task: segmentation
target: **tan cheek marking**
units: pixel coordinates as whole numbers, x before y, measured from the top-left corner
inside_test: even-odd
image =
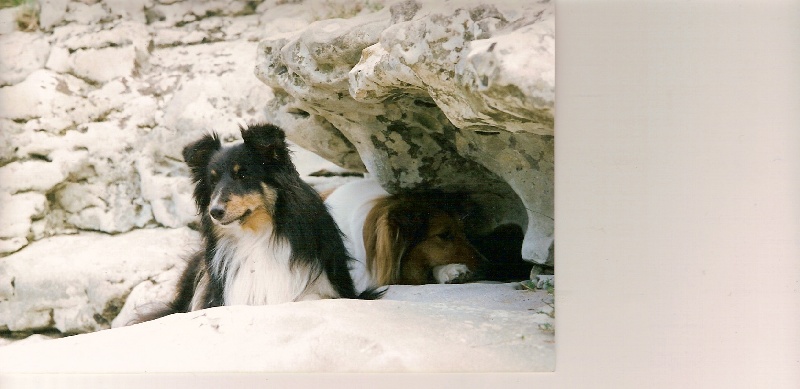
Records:
[[[244,229],[249,230],[255,232],[263,230],[266,226],[272,222],[272,217],[263,207],[259,207],[252,212],[243,222],[241,226]]]
[[[233,167],[233,173],[236,174],[239,172],[240,168],[241,168],[239,164],[235,164]]]
[[[254,231],[260,231],[267,225],[273,222],[273,218],[275,206],[277,199],[277,191],[262,183],[262,192],[259,196],[255,194],[246,196],[249,202],[257,205],[248,209],[252,210],[252,214],[245,219],[242,224],[242,228]]]
[[[261,205],[261,200],[259,194],[250,194],[242,196],[231,196],[226,204],[226,216],[229,215],[233,217],[239,217],[249,210],[253,210]]]

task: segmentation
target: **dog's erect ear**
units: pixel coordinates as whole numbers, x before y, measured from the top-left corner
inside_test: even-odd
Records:
[[[184,159],[187,164],[193,171],[199,168],[204,168],[208,163],[212,155],[221,148],[221,143],[217,133],[211,133],[206,135],[199,140],[188,145],[184,148],[182,153]]]
[[[242,136],[245,146],[259,154],[266,162],[284,165],[290,165],[291,161],[287,144],[286,144],[284,131],[279,127],[269,124],[259,124],[250,126],[241,129]]]
[[[206,169],[208,164],[214,153],[221,149],[221,143],[217,133],[211,133],[206,135],[199,140],[190,144],[183,149],[183,157],[190,169],[192,178],[195,184],[193,196],[197,205],[198,209],[201,213],[208,207],[210,201],[209,197],[210,193],[209,183],[205,180]]]

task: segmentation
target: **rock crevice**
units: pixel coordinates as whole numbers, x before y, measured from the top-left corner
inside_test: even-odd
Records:
[[[538,264],[552,263],[554,154],[554,7],[548,2],[505,1],[489,5],[479,1],[451,3],[406,0],[377,12],[345,20],[336,19],[317,22],[298,32],[260,42],[255,75],[275,91],[265,115],[288,130],[290,139],[343,167],[372,173],[389,192],[433,189],[474,192],[482,207],[489,226],[512,221],[527,229],[522,257]]]

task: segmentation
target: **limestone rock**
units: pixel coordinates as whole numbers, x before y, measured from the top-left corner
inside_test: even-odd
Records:
[[[187,228],[173,230],[157,229],[147,229],[131,232],[117,239],[101,234],[85,233],[79,236],[62,236],[45,239],[34,243],[21,252],[9,256],[0,261],[0,331],[38,331],[52,329],[65,333],[89,332],[110,327],[111,321],[117,316],[131,290],[140,283],[183,264],[182,256],[197,245],[197,234]],[[51,254],[58,251],[57,257]]]
[[[48,67],[58,71],[70,71],[80,77],[99,83],[104,83],[116,78],[130,76],[140,67],[147,64],[151,40],[150,34],[143,25],[126,21],[113,24],[111,28],[98,31],[84,28],[77,28],[72,25],[58,28],[55,37],[54,52],[56,57],[52,58],[48,61]],[[65,59],[64,49],[68,51]]]
[[[13,85],[0,88],[0,99],[3,103],[0,107],[0,118],[16,120],[25,120],[37,118],[53,118],[62,117],[69,118],[73,124],[88,121],[96,113],[90,103],[83,98],[90,88],[86,83],[75,77],[64,74],[59,74],[42,69],[32,72],[23,82]]]
[[[135,52],[134,47],[117,48],[89,49],[80,50],[73,55],[73,70],[75,74],[84,78],[97,82],[106,82],[118,77],[131,76],[135,68]]]
[[[11,193],[15,193],[27,191],[33,191],[46,192],[48,191],[67,178],[67,173],[63,171],[59,165],[52,162],[37,160],[23,162],[15,161],[0,168],[0,188],[7,190]]]
[[[407,0],[373,13],[365,13],[351,19],[322,20],[303,30],[261,41],[256,75],[275,91],[267,111],[271,120],[288,129],[289,139],[349,169],[365,169],[374,175],[389,192],[434,189],[474,192],[484,211],[482,226],[511,221],[526,228],[522,257],[535,263],[551,263],[553,238],[554,8],[550,2],[507,1],[501,2],[464,1],[455,6],[434,1]]]
[[[131,20],[140,23],[145,23],[146,19],[145,12],[146,8],[150,7],[154,4],[154,0],[103,0],[103,3],[108,9],[111,14],[119,17],[125,20]]]
[[[109,19],[110,15],[104,8],[102,3],[87,4],[73,1],[69,3],[67,8],[68,10],[64,18],[65,21],[70,22],[74,22],[84,24],[95,24],[105,20]]]
[[[0,209],[0,243],[3,247],[0,251],[8,252],[17,250],[29,242],[27,237],[31,231],[33,220],[41,219],[44,215],[43,214],[47,209],[47,200],[45,196],[39,193],[31,192],[28,192],[15,195],[9,195],[4,193],[0,193],[0,201],[3,205]]]
[[[58,25],[62,24],[67,13],[67,7],[70,0],[41,0],[40,2],[39,25],[42,29],[48,31]]]
[[[0,373],[33,373],[82,372],[86,373],[237,372],[531,372],[553,371],[555,363],[554,334],[547,328],[552,328],[553,318],[538,311],[544,292],[514,290],[511,285],[452,285],[398,286],[397,300],[363,301],[342,299],[309,301],[266,306],[231,306],[169,316],[158,320],[124,328],[0,348]]]
[[[13,32],[18,30],[17,23],[17,13],[23,8],[20,6],[14,7],[0,9],[0,34],[10,34]]]
[[[47,33],[17,33],[1,38],[15,46],[43,43],[47,51],[28,66],[24,56],[5,64],[20,70],[5,72],[9,76],[20,73],[13,85],[0,87],[0,140],[0,194],[7,196],[27,190],[47,197],[47,211],[44,216],[17,223],[13,234],[2,238],[0,256],[19,250],[30,242],[49,236],[86,230],[119,233],[136,228],[160,226],[179,227],[193,222],[197,217],[191,197],[191,187],[180,151],[191,140],[210,130],[220,131],[228,140],[233,140],[241,124],[265,120],[260,108],[273,94],[253,76],[257,42],[240,38],[258,35],[260,19],[254,14],[245,21],[237,22],[206,15],[204,9],[214,11],[231,3],[210,2],[204,5],[186,1],[175,4],[195,18],[189,25],[169,29],[199,30],[203,35],[196,46],[154,48],[154,38],[161,29],[148,27],[131,14],[155,6],[151,1],[123,2],[73,2],[67,2],[65,15],[59,20],[53,19]],[[233,25],[237,38],[228,43],[225,31]],[[242,1],[235,12],[247,13],[247,2]],[[213,44],[205,44],[207,36],[220,41]],[[79,10],[92,11],[87,15],[77,16]],[[28,57],[40,51],[28,51]]]
[[[50,49],[50,45],[42,34],[34,33],[15,32],[5,35],[0,35],[0,74],[0,86],[16,84],[24,80],[30,73],[43,67],[48,57]]]

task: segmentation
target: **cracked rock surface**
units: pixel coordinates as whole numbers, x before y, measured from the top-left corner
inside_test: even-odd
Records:
[[[513,222],[526,228],[522,257],[537,264],[552,263],[553,224],[554,70],[554,8],[552,3],[527,1],[400,1],[379,11],[350,18],[318,21],[301,30],[261,41],[256,75],[274,90],[267,117],[290,131],[288,138],[346,168],[370,172],[390,192],[432,189],[473,192],[485,211],[481,218],[485,229],[502,222]]]
[[[21,31],[15,19],[25,7],[0,9],[0,203],[0,332],[55,331],[74,333],[108,328],[121,311],[116,326],[131,317],[130,308],[122,308],[130,293],[137,302],[160,297],[172,271],[156,276],[182,260],[184,252],[159,246],[184,243],[167,237],[188,234],[183,231],[197,219],[188,172],[180,155],[184,145],[213,129],[227,141],[236,140],[240,124],[266,120],[262,107],[273,97],[272,91],[254,76],[257,43],[266,36],[293,31],[318,19],[350,10],[346,1],[324,1],[313,13],[296,1],[114,1],[92,2],[63,0],[41,3],[37,29]],[[307,174],[323,169],[336,172],[336,166],[298,147],[293,157],[302,175],[324,190],[339,179],[320,179]],[[108,255],[121,247],[133,250],[124,265]],[[126,241],[148,235],[153,248],[137,248]],[[162,231],[166,236],[149,235],[140,229]],[[150,250],[164,250],[163,255],[150,255]],[[89,245],[96,238],[102,245]],[[141,263],[131,263],[141,255]]]
[[[0,373],[68,373],[259,372],[513,372],[552,371],[555,365],[554,333],[547,329],[554,319],[536,311],[545,292],[515,290],[511,285],[466,284],[450,285],[398,286],[392,295],[380,301],[364,301],[343,299],[310,301],[264,306],[231,306],[173,315],[158,320],[124,328],[0,348]]]
[[[0,263],[0,332],[56,330],[63,334],[90,332],[110,328],[113,320],[117,317],[134,286],[142,284],[155,284],[175,280],[184,265],[183,258],[200,242],[196,232],[185,227],[178,229],[142,229],[125,234],[124,239],[96,233],[77,236],[56,236],[39,241],[17,254],[4,258]]]
[[[161,1],[145,0],[98,2],[59,0],[41,4],[37,31],[0,30],[0,134],[0,197],[22,207],[0,207],[0,256],[10,254],[41,238],[84,231],[96,231],[115,234],[142,228],[184,226],[195,220],[190,184],[179,151],[188,141],[213,128],[231,140],[241,124],[265,119],[261,108],[273,94],[253,76],[256,47],[272,20],[268,10],[276,2],[226,1]],[[14,9],[5,9],[3,15],[13,15]]]

